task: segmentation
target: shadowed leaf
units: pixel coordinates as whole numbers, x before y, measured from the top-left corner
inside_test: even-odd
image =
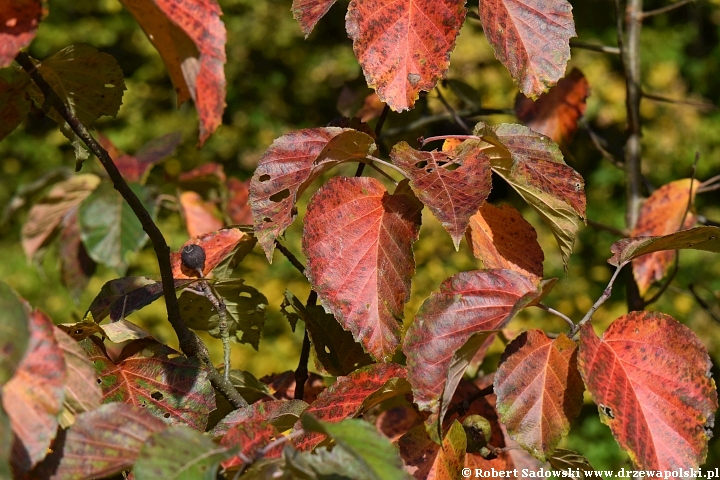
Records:
[[[249,422],[255,422],[263,420],[268,422],[274,426],[280,431],[284,431],[291,427],[296,423],[302,413],[308,408],[308,404],[301,400],[284,400],[280,401],[257,402],[243,409],[235,410],[222,419],[209,433],[213,437],[222,437],[231,429],[236,426]]]
[[[581,373],[586,386],[599,408],[601,421],[609,426],[620,446],[628,452],[634,463],[640,469],[664,470],[693,469],[704,463],[718,400],[715,384],[710,375],[711,361],[704,346],[691,330],[667,315],[655,312],[632,312],[615,320],[601,338],[597,337],[590,322],[586,323],[580,331],[580,350],[578,358]]]
[[[465,19],[465,2],[456,0],[400,0],[392,2],[381,0],[352,0],[346,18],[346,30],[353,43],[354,52],[363,70],[368,86],[376,90],[381,101],[385,102],[396,112],[412,109],[420,91],[431,91],[447,71],[450,54],[455,45],[456,38]]]
[[[204,250],[206,255],[205,267],[202,274],[206,276],[225,259],[231,255],[239,262],[242,258],[250,252],[255,244],[255,238],[235,228],[227,228],[199,236],[189,240],[176,252],[171,252],[170,257],[174,279],[198,279],[198,273],[185,267],[182,263],[180,251],[186,246],[192,244],[200,245]]]
[[[305,34],[305,38],[307,38],[317,23],[329,10],[336,0],[293,0],[292,7],[292,12],[295,19],[300,24],[302,32]]]
[[[67,379],[65,385],[65,396],[64,403],[67,410],[76,415],[99,408],[101,404],[103,393],[97,382],[97,377],[92,363],[77,342],[56,326],[53,330],[55,339],[63,353],[67,371]]]
[[[19,51],[29,45],[34,38],[40,21],[46,13],[41,0],[14,0],[0,4],[0,19],[2,19],[2,26],[0,30],[0,68],[10,65]]]
[[[564,75],[567,62],[570,57],[569,39],[576,36],[571,5],[567,0],[481,0],[479,10],[483,30],[495,53],[495,57],[505,65],[521,92],[535,99]]]
[[[607,261],[613,265],[618,266],[643,255],[664,250],[691,249],[720,253],[720,227],[708,226],[702,226],[659,237],[628,238],[617,241],[612,245],[611,250],[614,255]]]
[[[471,218],[485,201],[492,187],[490,161],[478,147],[480,142],[465,142],[450,154],[436,151],[429,152],[412,149],[406,142],[397,143],[390,154],[392,161],[406,172],[414,192],[423,203],[428,206],[450,235],[457,250]],[[456,169],[448,168],[452,164]]]
[[[584,388],[577,366],[577,345],[562,333],[553,341],[540,330],[531,330],[522,334],[508,345],[501,359],[501,363],[494,377],[494,391],[497,397],[497,411],[510,436],[541,461],[545,461],[562,439],[570,430],[570,423],[581,411]]]
[[[572,476],[571,478],[580,480],[590,477],[589,472],[595,470],[589,462],[587,458],[571,450],[557,448],[552,456],[548,457],[548,461],[554,470],[560,471],[569,469],[573,471],[580,471],[580,476]],[[589,475],[585,475],[587,471]],[[596,478],[594,474],[592,478]]]
[[[79,343],[93,363],[103,391],[103,403],[122,402],[144,408],[156,417],[172,425],[188,425],[203,432],[207,423],[209,412],[215,408],[214,392],[207,377],[207,373],[197,358],[188,359],[170,348],[150,339],[136,340],[127,345],[115,361],[109,358],[102,343],[91,337]]]
[[[14,68],[4,68],[0,70],[0,141],[8,135],[18,126],[22,123],[29,113],[31,105],[31,101],[28,88],[31,84],[31,79],[25,72]],[[2,61],[3,54],[1,49],[5,48],[2,42],[3,33],[0,33],[0,61]],[[5,18],[2,13],[0,13],[0,18]],[[6,7],[0,6],[1,9]]]
[[[358,178],[341,178],[335,177],[324,185],[311,199],[306,213],[303,237],[303,251],[308,259],[306,274],[324,306],[329,309],[344,328],[352,331],[353,335],[376,360],[387,361],[394,353],[399,343],[404,304],[410,295],[410,281],[415,269],[412,246],[418,237],[422,205],[411,192],[406,182],[400,184],[393,195],[389,194],[378,180],[366,177]]]
[[[29,306],[20,299],[15,291],[4,282],[0,280],[0,309],[3,313],[3,318],[0,324],[0,386],[4,385],[13,375],[17,369],[29,346],[30,333],[28,328],[30,313]]]
[[[62,282],[70,291],[75,300],[78,301],[81,295],[87,286],[96,269],[96,264],[89,256],[81,238],[77,212],[76,208],[63,217],[59,241],[60,269]]]
[[[221,229],[224,225],[219,209],[215,203],[205,201],[197,192],[191,191],[182,192],[179,199],[186,225],[187,232],[190,237],[194,237],[199,236]]]
[[[464,466],[467,441],[465,432],[460,422],[454,421],[440,445],[431,439],[422,425],[416,427],[400,438],[398,445],[401,456],[405,463],[405,470],[419,480],[431,479],[438,480],[450,480],[457,479],[462,477],[461,471]]]
[[[168,156],[173,154],[182,139],[180,132],[174,132],[150,141],[144,145],[133,155],[126,154],[117,149],[108,138],[102,135],[98,135],[98,140],[102,146],[106,149],[115,163],[123,177],[127,182],[144,184],[151,168]]]

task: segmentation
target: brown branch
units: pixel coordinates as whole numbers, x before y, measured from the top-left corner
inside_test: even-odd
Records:
[[[67,123],[73,131],[99,159],[113,183],[114,187],[129,205],[151,241],[158,261],[169,322],[175,331],[182,351],[187,357],[197,356],[207,369],[209,379],[214,387],[236,408],[246,407],[247,403],[230,382],[226,382],[215,368],[210,360],[207,348],[194,332],[189,329],[183,320],[179,310],[170,260],[170,249],[163,235],[142,203],[124,179],[106,150],[100,146],[85,126],[75,116],[42,76],[26,53],[20,52],[14,60],[25,70],[44,95],[46,103],[53,107]]]
[[[434,123],[453,120],[453,116],[446,112],[438,114],[432,115],[422,117],[415,121],[403,126],[388,130],[383,135],[384,138],[390,137],[418,129]],[[465,118],[486,115],[494,115],[498,114],[509,115],[514,115],[514,110],[510,108],[506,109],[473,108],[471,109],[465,109],[457,111],[458,115]]]
[[[376,139],[379,139],[381,132],[390,110],[390,106],[386,103],[379,118],[374,131]],[[360,163],[357,168],[355,175],[355,177],[360,177],[364,173],[365,163]]]
[[[609,46],[593,44],[571,39],[570,42],[570,47],[574,48],[578,48],[587,50],[594,51],[616,55],[620,55],[620,49],[617,47],[609,47]]]
[[[601,230],[606,231],[615,235],[622,238],[625,238],[630,236],[628,232],[620,229],[594,221],[590,219],[587,219],[588,226]]]
[[[469,134],[471,130],[461,117],[457,113],[455,109],[449,104],[442,94],[439,88],[435,88],[438,95],[438,98],[443,105],[447,111],[452,117],[458,126],[460,126],[465,132]]]
[[[697,302],[706,313],[714,320],[720,324],[720,317],[713,313],[711,308],[709,304],[703,300],[695,290],[694,284],[689,284],[688,287],[692,295]]]
[[[308,365],[310,350],[310,342],[307,324],[306,323],[300,357],[299,359],[298,366],[294,373],[295,383],[296,383],[295,388],[294,399],[301,400],[304,398],[304,394],[305,384],[309,377]],[[313,289],[309,295],[306,305],[308,307],[316,305],[317,299],[317,294]]]
[[[666,13],[683,6],[690,3],[692,3],[696,0],[682,0],[670,5],[653,10],[650,10],[642,13],[641,18],[642,19],[661,14]]]

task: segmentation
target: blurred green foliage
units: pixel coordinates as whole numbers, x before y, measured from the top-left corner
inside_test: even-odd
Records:
[[[114,56],[123,68],[127,89],[118,118],[100,120],[98,129],[123,150],[131,153],[147,141],[176,130],[185,138],[176,155],[154,168],[148,183],[158,185],[163,193],[176,193],[165,184],[181,172],[210,161],[221,163],[228,174],[246,180],[273,139],[295,128],[323,126],[340,114],[337,105],[341,93],[357,109],[368,91],[344,29],[345,0],[337,3],[306,41],[292,17],[289,0],[220,0],[228,33],[226,74],[228,90],[223,124],[200,151],[196,150],[197,116],[191,104],[176,108],[174,91],[158,54],[135,22],[116,0],[49,1],[49,15],[42,23],[29,53],[40,60],[73,43],[87,43]],[[699,1],[646,21],[642,39],[642,86],[649,92],[675,99],[687,99],[720,105],[720,0]],[[696,151],[701,155],[696,177],[703,180],[720,173],[720,111],[644,100],[643,172],[654,187],[689,175]],[[601,294],[610,276],[609,247],[618,238],[607,231],[587,227],[581,230],[566,278],[563,272],[559,252],[546,226],[506,187],[497,181],[490,200],[515,204],[536,228],[545,254],[545,276],[561,278],[545,303],[578,320]],[[310,290],[306,280],[278,253],[270,267],[258,247],[241,265],[247,283],[261,290],[269,299],[268,319],[258,354],[245,345],[233,347],[233,367],[246,369],[259,376],[296,367],[302,331],[292,333],[278,310],[285,288],[304,299]],[[116,272],[101,267],[77,305],[59,283],[56,251],[50,250],[38,267],[27,264],[18,240],[27,207],[2,226],[0,275],[32,304],[48,312],[57,323],[78,320],[104,282],[116,276]],[[0,204],[6,205],[16,189],[50,170],[74,166],[73,150],[52,121],[32,115],[25,124],[0,144]],[[720,328],[692,297],[687,286],[692,283],[716,312],[720,312],[720,261],[709,253],[682,252],[680,270],[670,289],[650,308],[667,312],[694,330],[707,347],[716,366],[720,360]],[[609,141],[608,149],[622,159],[625,112],[625,84],[619,57],[574,48],[570,64],[583,70],[592,88],[585,117],[590,126]],[[505,69],[496,61],[477,21],[468,18],[452,56],[449,77],[460,79],[478,90],[482,107],[511,108],[517,91]],[[616,228],[624,228],[624,173],[602,158],[582,129],[564,152],[568,163],[585,177],[588,201],[587,218]],[[423,300],[447,277],[461,270],[482,268],[464,243],[456,253],[449,237],[426,209],[420,239],[415,248],[418,270],[406,310],[406,325]],[[620,452],[607,427],[600,425],[595,407],[587,404],[564,445],[586,454],[596,469],[629,467],[629,459]],[[572,1],[580,41],[616,45],[614,9],[608,0]],[[389,116],[384,131],[395,130],[422,116],[445,111],[433,92],[422,98],[414,111]],[[148,328],[162,341],[175,342],[160,302],[130,317]],[[564,323],[538,309],[528,309],[509,325],[511,329],[539,328],[562,332]],[[626,310],[622,277],[609,300],[595,316],[598,333]],[[420,135],[459,133],[450,122],[441,122],[383,139],[386,150],[399,140],[413,141]],[[163,210],[159,222],[174,249],[188,238],[177,212]],[[720,191],[698,196],[697,210],[708,219],[720,220]],[[127,274],[158,274],[153,252],[147,249],[135,257]],[[287,230],[286,243],[300,257],[300,221]],[[711,442],[707,467],[720,465],[720,444]],[[477,118],[492,123],[516,121],[511,115]],[[221,359],[219,342],[207,337],[215,362]],[[495,364],[503,346],[498,341],[486,364]],[[647,0],[646,10],[665,6],[665,0]],[[465,105],[448,90],[443,91],[457,109]],[[312,192],[313,188],[300,199],[300,218]],[[86,162],[84,170],[101,172],[95,160]],[[339,169],[352,175],[352,166]]]

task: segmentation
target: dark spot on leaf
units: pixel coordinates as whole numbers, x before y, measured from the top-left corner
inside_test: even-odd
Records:
[[[268,217],[264,217],[263,220],[266,223],[270,223],[273,221]]]
[[[421,76],[419,74],[415,73],[409,73],[407,77],[408,81],[412,86],[416,86],[420,81],[421,80]]]
[[[163,398],[162,392],[156,391],[151,394],[151,396],[152,398],[158,401],[162,400]]]
[[[289,197],[290,193],[289,189],[285,189],[269,197],[270,200],[277,203]]]
[[[101,378],[97,378],[96,382],[98,383],[96,384],[102,384],[102,382]]]
[[[264,182],[270,180],[270,175],[264,174],[265,175],[261,175],[258,179],[260,182]]]
[[[170,418],[171,415],[169,415],[171,414],[166,412],[163,416],[165,417],[163,418]]]
[[[425,168],[423,167],[427,166],[428,161],[420,161],[416,163],[415,164],[414,166],[418,168]]]

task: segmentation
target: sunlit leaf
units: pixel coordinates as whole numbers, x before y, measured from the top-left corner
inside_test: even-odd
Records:
[[[42,311],[36,310],[30,315],[29,324],[30,337],[27,352],[14,375],[2,389],[2,405],[10,420],[15,437],[13,447],[12,462],[18,471],[25,473],[46,456],[47,450],[57,433],[58,416],[62,409],[67,372],[62,350],[55,339],[52,321]]]
[[[553,452],[560,441],[570,431],[570,422],[581,412],[584,388],[577,366],[577,344],[561,333],[554,341],[539,330],[530,330],[522,334],[506,347],[494,379],[494,391],[497,397],[497,410],[511,437],[541,461],[545,461]]]
[[[537,234],[535,230],[514,207],[507,205],[496,206],[486,203],[471,217],[467,234],[467,239],[474,256],[481,259],[486,269],[502,268],[513,270],[526,276],[540,280],[543,275],[543,266],[544,254],[537,240]]]
[[[120,343],[133,340],[137,340],[147,338],[152,338],[151,334],[139,326],[132,323],[124,319],[119,320],[101,326],[102,331],[109,340],[114,343]]]
[[[187,232],[190,237],[195,237],[221,229],[224,223],[220,216],[220,211],[215,203],[206,201],[196,192],[192,191],[181,192],[179,199],[186,225]]]
[[[10,65],[19,51],[29,45],[34,38],[40,21],[46,13],[41,0],[14,0],[0,4],[0,18],[3,22],[3,27],[0,31],[0,68]]]
[[[200,127],[198,146],[200,148],[221,123],[225,106],[226,82],[224,73],[226,33],[225,25],[220,19],[222,12],[216,0],[203,0],[191,3],[174,0],[122,0],[121,2],[137,21],[159,53],[164,62],[176,91],[178,106],[191,98],[195,103],[199,118]]]
[[[330,168],[346,161],[362,159],[375,148],[374,140],[367,134],[351,129],[342,129],[335,127],[327,127],[294,131],[276,139],[260,159],[250,184],[250,202],[256,234],[269,262],[272,262],[275,241],[293,221],[297,213],[294,207],[297,198],[308,186],[312,181]]]
[[[264,420],[270,423],[280,431],[285,431],[298,421],[301,414],[308,408],[308,404],[301,400],[286,400],[282,401],[276,401],[260,402],[254,403],[245,408],[234,410],[220,421],[209,433],[212,437],[222,437],[232,428],[247,422],[253,422]]]
[[[579,69],[575,68],[553,87],[534,101],[519,92],[516,98],[514,110],[519,120],[534,131],[547,136],[560,145],[569,143],[578,127],[578,121],[584,114],[586,107],[586,100],[590,93],[590,87],[583,73]]]
[[[80,174],[72,177],[53,186],[49,193],[36,202],[30,210],[27,220],[22,229],[21,239],[23,248],[29,259],[33,259],[39,248],[46,243],[49,238],[60,224],[64,216],[76,207],[94,191],[100,184],[100,178],[93,174]]]
[[[720,253],[720,227],[702,226],[659,237],[626,238],[615,242],[611,248],[614,255],[607,261],[613,265],[618,266],[643,255],[664,250],[691,249]]]
[[[67,379],[65,385],[65,408],[75,415],[100,408],[103,394],[97,382],[97,377],[92,363],[77,342],[56,326],[53,330],[55,339],[63,353],[67,371]]]
[[[560,79],[564,75],[567,62],[570,57],[569,39],[576,36],[572,14],[572,5],[566,0],[480,0],[479,13],[485,35],[492,46],[496,56],[508,69],[513,79],[525,95],[535,98]]]
[[[128,344],[114,361],[109,358],[102,343],[91,337],[80,343],[90,359],[93,363],[103,391],[103,403],[122,402],[144,408],[156,417],[172,425],[188,425],[204,432],[209,413],[215,408],[214,392],[207,377],[207,373],[197,358],[186,358],[169,347],[148,339],[134,341]]]
[[[220,439],[220,445],[229,448],[236,448],[240,453],[222,462],[222,467],[226,469],[239,466],[246,462],[242,459],[255,458],[257,451],[265,447],[279,436],[278,430],[271,424],[264,420],[252,420],[234,426]],[[282,444],[263,453],[263,458],[280,458],[282,451]]]
[[[31,83],[30,77],[24,72],[14,68],[4,68],[0,70],[0,141],[15,130],[15,128],[21,124],[27,116],[30,110],[31,104],[28,88]],[[4,35],[0,32],[0,62],[2,62],[3,52],[4,45],[2,39]],[[1,12],[0,18],[7,18]],[[0,6],[0,10],[6,6]]]
[[[183,426],[172,426],[149,437],[142,448],[133,469],[136,480],[176,479],[215,480],[220,462],[229,458],[234,453],[227,448],[216,444],[208,437],[199,432]]]
[[[467,441],[465,432],[460,422],[454,421],[443,439],[442,446],[430,439],[423,425],[416,427],[399,439],[398,445],[401,455],[406,465],[405,469],[417,479],[453,480],[462,477],[462,470],[464,466]]]
[[[84,245],[81,240],[80,231],[78,220],[77,209],[74,209],[65,215],[62,221],[59,242],[60,269],[62,282],[68,288],[75,299],[78,300],[81,294],[83,293],[96,269],[96,263],[90,258]]]
[[[363,70],[368,85],[376,90],[381,101],[385,102],[396,112],[412,108],[421,91],[431,91],[445,74],[449,65],[450,52],[454,49],[456,38],[465,19],[465,1],[449,0],[399,0],[391,3],[381,0],[351,1],[346,18],[346,27],[348,35],[353,41],[354,52]]]
[[[180,251],[186,246],[192,244],[200,245],[204,249],[206,256],[205,266],[202,274],[206,276],[231,254],[238,262],[251,251],[256,241],[254,237],[235,228],[227,228],[199,236],[189,240],[177,251],[170,254],[173,275],[174,279],[198,279],[198,273],[185,267],[182,263]]]
[[[450,154],[436,151],[419,151],[412,148],[404,141],[393,147],[390,155],[394,163],[404,170],[409,178],[411,187],[420,200],[427,205],[450,235],[457,250],[470,221],[470,217],[477,212],[488,196],[492,187],[490,161],[478,147],[480,142],[465,142]],[[456,168],[450,169],[451,164]]]
[[[29,347],[30,332],[28,327],[30,314],[29,307],[20,299],[15,291],[4,282],[0,280],[0,309],[3,313],[2,322],[0,322],[0,386],[4,385],[14,374]]]
[[[410,281],[415,269],[412,246],[418,237],[422,205],[411,192],[406,182],[401,183],[391,196],[379,181],[369,177],[355,178],[341,178],[335,177],[324,185],[311,199],[306,213],[303,237],[303,251],[308,259],[306,274],[322,302],[335,316],[344,328],[352,331],[353,335],[376,360],[387,361],[394,353],[399,343],[404,304],[410,296]]]
[[[305,36],[307,38],[317,23],[329,10],[336,0],[293,0],[292,7],[293,17],[298,21]]]
[[[658,312],[632,312],[615,320],[601,338],[597,337],[590,322],[586,323],[580,332],[579,368],[586,386],[599,408],[601,421],[609,426],[620,446],[627,451],[637,467],[643,469],[662,470],[693,469],[704,463],[718,402],[717,392],[710,371],[712,363],[703,344],[692,331],[669,316]]]

